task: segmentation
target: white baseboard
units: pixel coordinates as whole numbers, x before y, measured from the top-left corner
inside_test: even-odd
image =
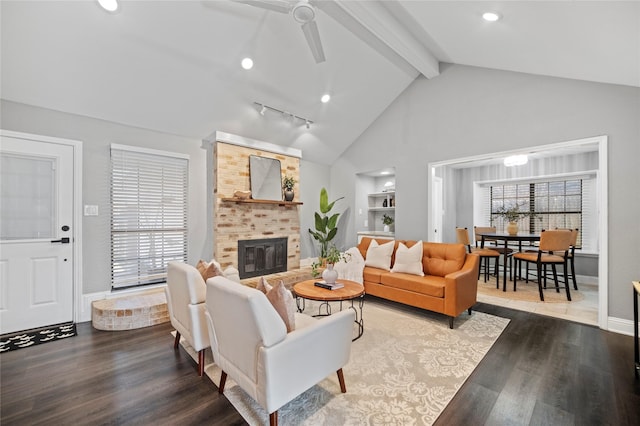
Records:
[[[634,335],[634,325],[632,320],[628,320],[614,317],[608,317],[607,326],[609,331],[621,334],[632,336]]]
[[[598,284],[598,277],[596,276],[592,276],[576,275],[576,281],[579,283],[583,283],[589,285],[593,285],[597,286]]]

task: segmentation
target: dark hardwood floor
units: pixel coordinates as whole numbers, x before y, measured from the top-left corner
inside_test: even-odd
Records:
[[[195,363],[184,350],[173,351],[170,324],[130,331],[106,332],[93,329],[89,323],[79,324],[77,337],[0,354],[1,413],[0,425],[45,424],[49,425],[126,424],[186,425],[193,424],[227,425],[246,424],[226,398],[218,395],[216,386],[206,377],[198,377]],[[435,425],[640,425],[640,381],[635,380],[633,369],[633,338],[599,330],[594,327],[485,304],[477,304],[477,310],[512,319],[509,326],[438,419]]]

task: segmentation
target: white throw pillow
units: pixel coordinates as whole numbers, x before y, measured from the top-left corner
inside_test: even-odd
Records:
[[[365,261],[357,247],[353,247],[345,251],[346,259],[340,261],[334,265],[334,270],[338,271],[338,278],[354,281],[363,284],[363,270],[365,265]]]
[[[391,272],[402,272],[415,275],[424,276],[422,260],[423,254],[423,243],[421,239],[409,249],[405,244],[400,243],[396,251],[395,262]]]
[[[393,241],[379,245],[376,240],[372,240],[367,250],[365,262],[365,266],[369,266],[382,269],[389,271],[391,267],[391,257],[393,252],[395,241]]]

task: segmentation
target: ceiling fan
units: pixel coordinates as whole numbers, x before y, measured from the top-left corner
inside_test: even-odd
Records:
[[[316,13],[316,8],[307,0],[292,1],[284,0],[231,0],[233,1],[281,13],[291,14],[295,21],[301,24],[302,31],[310,48],[316,63],[320,63],[326,60],[321,42],[317,24],[315,21]]]

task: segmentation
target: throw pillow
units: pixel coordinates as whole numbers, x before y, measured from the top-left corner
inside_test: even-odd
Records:
[[[367,250],[365,261],[365,265],[382,269],[389,271],[391,267],[391,259],[393,252],[395,241],[392,241],[379,245],[376,240],[372,240]]]
[[[220,269],[216,264],[217,262],[213,261],[209,263],[202,260],[200,260],[196,267],[202,276],[204,281],[206,282],[208,278],[216,276],[224,276],[222,271]]]
[[[295,328],[295,301],[290,291],[286,289],[286,288],[282,279],[279,283],[272,287],[270,291],[266,295],[267,299],[269,300],[286,325],[287,332],[292,332]]]
[[[391,272],[402,272],[415,275],[424,276],[422,260],[423,254],[423,242],[420,240],[414,244],[410,249],[404,244],[400,242],[396,251],[395,262]]]
[[[261,277],[256,287],[256,289],[260,290],[262,292],[266,295],[270,290],[271,292],[272,287],[267,281],[264,277]]]

